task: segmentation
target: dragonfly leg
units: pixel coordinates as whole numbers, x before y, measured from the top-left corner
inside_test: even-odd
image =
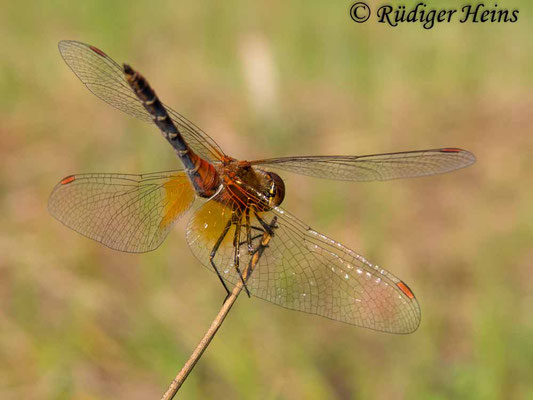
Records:
[[[274,232],[273,230],[274,228],[275,230],[276,226],[277,217],[274,217],[270,224],[266,223],[257,213],[258,212],[254,212],[256,218],[260,223],[264,231],[266,231],[269,235],[273,236]]]
[[[234,222],[236,227],[234,235],[233,243],[234,251],[234,265],[239,276],[242,282],[248,297],[250,297],[250,294],[243,276],[240,270],[240,249],[239,242],[240,238],[241,226],[240,222],[236,219],[240,217],[236,217]]]
[[[214,246],[210,254],[209,259],[211,264],[227,293],[226,299],[230,294],[230,292],[225,282],[219,272],[214,262],[214,258],[221,244],[228,232],[232,224],[232,219],[230,219],[224,228],[222,232]]]
[[[246,280],[250,278],[249,277],[253,271],[264,251],[268,246],[268,244],[274,235],[274,230],[278,227],[276,226],[277,218],[275,215],[270,224],[268,224],[259,218],[258,214],[255,214],[259,221],[265,228],[262,238],[258,245],[254,250],[253,254],[245,271]]]
[[[254,248],[252,242],[251,228],[250,217],[250,210],[249,206],[246,210],[245,214],[246,220],[246,231],[247,239],[248,251],[249,255],[253,255]]]
[[[254,243],[253,242],[253,241],[263,236],[263,234],[258,234],[254,236],[251,236],[250,241],[250,243]],[[247,238],[247,240],[240,242],[239,245],[242,246],[249,243]],[[249,254],[252,255],[255,249],[254,250],[253,244],[252,244],[251,251],[251,253],[249,250]],[[260,231],[264,233],[264,230],[262,230]]]

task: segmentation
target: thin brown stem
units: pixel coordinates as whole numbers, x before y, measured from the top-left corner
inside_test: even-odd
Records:
[[[223,304],[222,307],[204,336],[187,361],[178,374],[174,379],[165,393],[161,398],[161,400],[168,400],[173,399],[175,395],[198,361],[216,333],[236,300],[242,289],[243,285],[240,280],[231,293],[226,299]]]
[[[225,300],[222,307],[204,336],[176,377],[174,379],[165,393],[160,400],[172,400],[208,346],[224,320],[243,288],[249,276],[253,271],[263,253],[271,239],[274,231],[277,218],[275,216],[269,226],[270,229],[264,231],[262,238],[258,246],[253,253],[248,266],[244,272],[243,280],[239,280],[232,292]]]

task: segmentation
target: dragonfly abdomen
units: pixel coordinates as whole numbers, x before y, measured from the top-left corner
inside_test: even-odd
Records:
[[[166,138],[178,152],[183,152],[184,156],[190,151],[189,147],[183,138],[181,134],[170,118],[166,110],[157,96],[155,92],[143,76],[128,65],[124,63],[124,72],[127,80],[130,86],[134,91],[136,95],[153,118],[154,123],[158,126]]]
[[[155,92],[143,76],[125,63],[123,67],[127,81],[144,107],[150,114],[153,118],[153,120],[169,143],[174,147],[178,156],[183,163],[186,171],[198,195],[202,197],[210,197],[215,193],[219,185],[219,179],[218,174],[214,166],[197,155],[187,144],[176,126],[171,119],[167,111],[157,96]]]

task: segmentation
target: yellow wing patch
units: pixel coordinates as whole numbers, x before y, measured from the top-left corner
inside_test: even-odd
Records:
[[[171,177],[167,182],[163,184],[165,191],[166,200],[164,212],[164,215],[160,223],[160,229],[164,229],[171,224],[183,213],[187,211],[194,199],[195,193],[193,188],[188,179],[187,175],[183,172]]]
[[[217,241],[232,215],[232,211],[231,208],[216,201],[209,201],[197,210],[190,222],[190,228],[199,234],[202,240],[213,245]],[[225,239],[223,244],[228,241],[232,242],[234,226],[232,226]]]

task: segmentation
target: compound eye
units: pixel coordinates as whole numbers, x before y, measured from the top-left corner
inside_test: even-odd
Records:
[[[283,202],[285,195],[285,186],[283,181],[280,176],[272,172],[269,172],[268,175],[271,179],[270,192],[269,196],[271,200],[270,201],[271,205],[275,206],[279,206]]]

